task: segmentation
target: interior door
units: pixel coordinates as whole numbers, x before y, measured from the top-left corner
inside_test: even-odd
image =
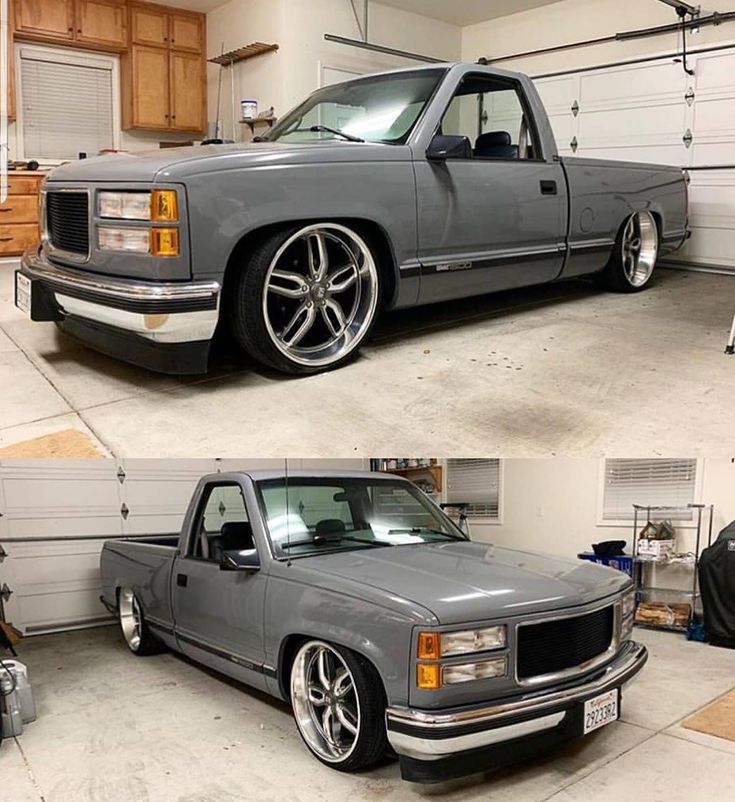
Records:
[[[211,482],[204,490],[192,531],[193,536],[185,551],[175,562],[172,580],[172,599],[176,632],[182,651],[195,658],[237,675],[233,666],[260,672],[265,658],[263,630],[263,618],[266,578],[260,571],[224,571],[219,568],[224,552],[237,556],[254,547],[247,508],[240,484]]]
[[[432,161],[419,156],[416,165],[419,235],[418,249],[422,275],[420,302],[431,302],[549,281],[560,275],[564,260],[567,217],[566,183],[561,165],[542,150],[522,89],[515,81],[484,75],[466,75],[445,113],[439,133],[467,138],[472,152],[466,158]]]

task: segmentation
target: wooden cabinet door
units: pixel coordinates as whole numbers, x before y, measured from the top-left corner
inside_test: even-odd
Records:
[[[170,55],[171,117],[171,126],[172,130],[199,132],[203,131],[206,125],[204,99],[204,78],[203,61],[200,55],[172,51]]]
[[[8,66],[7,89],[7,115],[9,121],[14,121],[16,117],[15,90],[15,63],[14,40],[15,18],[15,12],[14,3],[10,2],[8,6],[8,32],[6,40],[8,51],[7,60]]]
[[[147,5],[130,4],[131,41],[135,44],[152,45],[162,47],[168,47],[169,41],[169,16],[165,8]]]
[[[127,127],[153,129],[160,130],[169,128],[169,52],[161,48],[155,48],[137,45],[133,45],[130,54],[130,85],[127,89],[132,107],[132,116]]]
[[[169,19],[170,39],[171,46],[176,49],[200,53],[203,49],[203,18],[199,15],[194,15],[172,14]]]
[[[76,40],[82,43],[122,49],[127,45],[127,9],[124,0],[76,0]]]
[[[73,40],[74,36],[74,0],[15,0],[16,24],[16,30],[23,33],[40,36],[47,39]]]

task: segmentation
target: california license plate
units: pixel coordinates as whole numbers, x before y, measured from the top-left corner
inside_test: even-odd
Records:
[[[27,315],[30,315],[31,309],[31,280],[20,272],[16,272],[16,283],[15,306]]]
[[[595,697],[585,702],[584,707],[583,735],[586,735],[618,719],[619,715],[619,692],[617,689]]]

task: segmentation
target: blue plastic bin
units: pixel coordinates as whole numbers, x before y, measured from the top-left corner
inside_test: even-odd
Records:
[[[633,560],[632,556],[626,555],[611,557],[600,557],[591,552],[578,553],[578,558],[584,560],[604,565],[621,571],[633,578]]]

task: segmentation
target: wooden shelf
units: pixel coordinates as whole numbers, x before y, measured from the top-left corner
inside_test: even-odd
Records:
[[[260,42],[255,42],[238,49],[233,50],[210,59],[207,61],[223,66],[228,66],[269,53],[279,50],[279,44],[268,44]]]
[[[241,125],[247,125],[250,129],[253,134],[256,127],[260,124],[266,123],[268,127],[272,127],[278,119],[275,117],[257,117],[252,119],[244,119],[239,121]]]

